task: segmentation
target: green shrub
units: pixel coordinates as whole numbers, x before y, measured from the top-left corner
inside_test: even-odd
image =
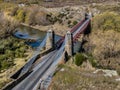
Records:
[[[92,57],[90,57],[89,60],[89,62],[93,65],[91,66],[96,67],[97,65],[97,64],[94,58]]]
[[[85,62],[85,58],[83,54],[79,53],[78,52],[75,56],[75,63],[78,67],[79,66],[83,63],[84,60]]]
[[[29,3],[33,4],[39,4],[39,2],[37,1],[33,1]]]
[[[63,13],[61,13],[57,16],[61,19],[65,16],[67,16]]]
[[[2,61],[7,59],[7,56],[5,55],[0,55],[0,62],[2,62]]]
[[[97,62],[93,56],[92,54],[87,54],[87,58],[93,67],[96,67],[97,66]]]
[[[9,61],[5,60],[1,62],[1,68],[4,69],[8,69],[10,66],[14,65],[13,61]]]
[[[77,24],[78,22],[77,21],[73,21],[73,26]]]

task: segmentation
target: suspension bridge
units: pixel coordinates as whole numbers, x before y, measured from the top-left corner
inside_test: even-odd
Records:
[[[73,55],[73,51],[74,43],[75,42],[77,41],[78,37],[82,36],[85,32],[90,23],[91,18],[90,15],[86,15],[85,17],[86,18],[82,20],[75,26],[69,31],[68,31],[66,35],[64,36],[59,40],[55,43],[54,36],[54,31],[50,30],[47,32],[46,36],[43,40],[40,45],[34,53],[32,58],[30,58],[26,64],[19,70],[13,75],[12,74],[11,78],[15,79],[15,80],[4,88],[2,89],[5,90],[36,90],[47,89],[51,81],[53,75],[58,65],[61,61],[61,60],[65,60],[66,54],[67,56],[71,56]],[[55,48],[54,49],[45,55],[40,58],[38,58],[39,53],[40,55],[40,49],[41,51],[43,47],[46,47],[47,50],[51,48]]]

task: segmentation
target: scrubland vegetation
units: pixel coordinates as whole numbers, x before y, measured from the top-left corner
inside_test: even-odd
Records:
[[[44,10],[40,9],[41,8],[36,6],[34,7],[26,7],[24,8],[20,7],[22,8],[18,7],[13,8],[9,14],[9,15],[17,20],[22,23],[26,23],[30,25],[48,25],[49,23],[49,22],[46,17],[48,16],[46,16],[47,14]]]
[[[120,33],[120,17],[118,13],[116,12],[112,13],[114,12],[105,12],[101,14],[94,17],[93,20],[93,29],[91,34],[90,37],[89,48],[91,45],[91,49],[90,47],[88,51],[89,53],[92,53],[93,57],[95,57],[98,62],[99,66],[103,68],[114,69],[118,71],[120,73],[119,69],[120,69],[119,65],[120,61],[119,62],[120,58],[120,37],[119,39]],[[89,51],[90,49],[90,52]]]
[[[12,73],[19,69],[26,60],[27,57],[29,56],[30,52],[29,53],[30,47],[26,45],[24,40],[21,40],[16,38],[12,36],[16,28],[20,25],[20,21],[17,20],[17,19],[10,17],[12,16],[7,15],[9,11],[10,13],[13,7],[14,9],[16,6],[15,4],[7,3],[0,3],[0,78],[1,76],[0,81],[0,88],[1,88],[7,83],[11,81],[9,77]],[[18,60],[16,63],[16,59]],[[19,61],[20,59],[20,63]]]
[[[114,77],[106,77],[98,75],[99,74],[95,75],[92,73],[92,69],[94,72],[94,69],[104,69],[115,70],[120,76],[120,20],[119,9],[119,5],[106,5],[102,4],[104,5],[96,5],[93,7],[91,8],[96,8],[99,12],[100,10],[99,14],[96,14],[92,19],[92,24],[91,22],[92,29],[91,34],[90,32],[89,37],[87,36],[84,37],[84,40],[87,41],[83,46],[83,52],[79,53],[77,53],[74,57],[73,61],[69,60],[66,65],[63,65],[62,69],[65,69],[60,71],[55,75],[55,76],[51,85],[49,88],[49,90],[53,89],[54,90],[61,90],[61,86],[62,88],[62,89],[81,90],[105,90],[118,90],[120,89],[119,84],[120,86],[120,83],[115,81]],[[92,67],[88,64],[91,64],[93,68],[91,68]],[[90,66],[90,69],[89,67],[87,66]],[[84,69],[83,68],[84,65]]]
[[[99,74],[93,74],[93,73],[90,69],[90,68],[85,69],[87,70],[82,69],[79,67],[74,66],[74,64],[70,64],[70,62],[67,62],[66,64],[62,66],[62,69],[64,70],[62,70],[57,73],[56,74],[53,79],[51,85],[50,85],[48,90],[59,90],[63,89],[66,90],[66,89],[70,90],[68,89],[73,90],[119,90],[120,86],[119,88],[119,83],[114,80],[114,78],[109,77],[105,77]]]
[[[77,24],[77,21],[76,20],[72,21],[71,22],[70,18],[74,18],[73,17],[69,15],[69,8],[68,10],[66,9],[63,13],[62,11],[57,14],[54,15],[52,12],[48,12],[45,8],[39,6],[35,6],[31,7],[29,6],[27,7],[22,8],[18,7],[14,7],[13,10],[12,8],[10,13],[9,11],[9,15],[17,20],[22,23],[26,23],[26,24],[34,26],[35,25],[44,25],[42,26],[52,25],[58,22],[59,24],[63,25],[64,23],[68,24],[68,27],[72,27]]]
[[[119,32],[120,28],[120,17],[118,13],[116,12],[109,12],[107,11],[95,16],[94,18],[93,16],[92,23],[92,34],[91,32],[90,37],[88,43],[85,44],[83,48],[84,48],[86,56],[88,56],[87,58],[91,57],[91,59],[97,59],[95,60],[100,61],[96,64],[101,64],[99,63],[105,60],[110,63],[107,63],[105,64],[108,65],[108,68],[111,68],[112,70],[112,66],[111,65],[114,64],[116,61],[116,68],[117,66],[117,62],[119,62],[120,56],[120,52],[119,54],[120,49],[119,45],[120,39],[119,40],[120,30]],[[82,54],[76,54],[75,57],[75,64],[77,65],[84,61],[84,57],[86,57]],[[103,66],[104,66],[105,63],[104,62],[100,65]],[[114,61],[113,63],[111,59],[115,60]],[[112,64],[109,66],[108,64],[110,64],[111,63]],[[88,46],[88,47],[85,46],[89,45]],[[107,65],[106,67],[107,69]]]
[[[103,14],[96,15],[93,19],[93,29],[96,30],[104,30],[102,31],[114,30],[120,32],[120,17],[119,13],[113,12],[107,12],[109,11],[102,13]]]
[[[10,76],[12,74],[17,70],[21,68],[25,63],[28,58],[28,57],[30,54],[30,47],[25,44],[24,41],[22,41],[12,36],[10,36],[8,37],[3,39],[3,37],[0,41],[0,78],[1,76],[0,81],[0,88],[1,88],[5,85],[11,81]]]
[[[14,59],[20,57],[22,58],[24,55],[24,54],[29,47],[24,44],[24,41],[22,41],[13,37],[12,35],[16,28],[17,27],[19,26],[19,22],[13,18],[8,17],[5,12],[1,11],[0,14],[0,40],[1,38],[0,43],[0,71],[6,69],[7,69],[12,66],[14,65]],[[7,6],[7,5],[9,6],[9,4],[5,5]],[[7,9],[8,7],[6,7],[6,11]],[[4,7],[1,8],[4,9]]]
[[[85,2],[81,0],[74,0],[74,5],[81,3],[84,4],[88,3],[91,9],[95,9],[99,11],[92,19],[92,24],[91,22],[92,30],[91,35],[90,33],[88,38],[86,35],[84,40],[88,41],[83,46],[84,52],[77,53],[73,58],[74,58],[73,62],[69,64],[70,60],[66,65],[61,66],[66,70],[62,72],[59,72],[56,74],[50,87],[50,90],[58,90],[65,89],[63,90],[69,89],[73,90],[90,89],[95,90],[102,89],[106,89],[112,90],[115,88],[117,89],[115,90],[119,90],[119,84],[112,79],[110,78],[104,77],[91,74],[92,71],[88,69],[88,71],[84,70],[82,72],[81,68],[83,64],[83,63],[88,61],[91,66],[96,69],[100,68],[101,69],[109,69],[116,70],[120,75],[120,14],[120,9],[119,4],[117,5],[101,5],[94,4],[96,5],[91,5],[91,3],[97,3],[106,1],[104,0],[85,0]],[[65,10],[55,13],[49,12],[44,8],[40,6],[37,6],[43,4],[43,6],[49,7],[58,5],[57,2],[64,2],[63,6],[68,0],[59,0],[56,2],[49,2],[48,6],[46,3],[40,0],[30,0],[29,2],[26,0],[20,0],[12,1],[12,3],[9,3],[5,1],[1,0],[0,3],[0,57],[0,69],[1,73],[8,69],[16,65],[14,58],[22,58],[26,57],[26,54],[30,48],[26,44],[25,46],[24,40],[20,40],[13,37],[12,34],[14,32],[15,28],[19,26],[22,23],[32,26],[47,26],[51,25],[51,26],[56,24],[61,30],[59,31],[63,33],[65,31],[60,28],[64,27],[64,26],[70,29],[71,28],[78,23],[79,20],[81,20],[81,16],[79,10],[74,11],[74,9],[68,8],[70,7],[63,9]],[[25,6],[18,6],[18,4],[22,4],[21,3],[25,4]],[[1,86],[6,84],[4,83],[8,81],[6,81],[0,84]],[[69,4],[73,1],[69,0]],[[30,5],[32,4],[37,4],[35,5]],[[92,12],[95,13],[97,12]],[[76,17],[78,18],[73,18]]]
[[[9,68],[14,65],[14,59],[17,58],[21,58],[26,57],[25,52],[30,48],[26,45],[25,45],[24,41],[22,41],[11,36],[5,39],[2,39],[0,42],[1,46],[0,44],[0,70],[8,69]]]
[[[9,17],[5,17],[5,15],[2,11],[0,14],[0,38],[5,38],[11,35],[12,33],[12,31],[13,33],[15,29],[19,24],[16,20],[8,18]]]

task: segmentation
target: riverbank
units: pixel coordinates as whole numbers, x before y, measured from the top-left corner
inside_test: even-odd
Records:
[[[64,36],[68,30],[72,29],[64,25],[61,25],[57,23],[53,25],[41,26],[43,25],[34,25],[36,26],[25,24],[27,23],[21,23],[21,25],[22,25],[33,28],[33,29],[37,29],[41,31],[45,31],[46,32],[51,29],[52,30],[56,33],[55,34],[62,36]]]

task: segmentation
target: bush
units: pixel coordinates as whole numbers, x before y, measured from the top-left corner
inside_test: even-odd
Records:
[[[120,31],[120,16],[117,14],[113,12],[104,12],[103,14],[97,15],[98,16],[94,17],[93,22],[93,29],[96,30],[105,30],[103,31],[107,30],[111,30]]]
[[[78,22],[77,21],[73,21],[73,26],[77,24]]]
[[[9,61],[5,60],[2,62],[1,63],[1,68],[4,69],[8,69],[9,67],[14,65],[13,61]]]
[[[24,11],[25,10],[19,9],[17,12],[16,19],[20,21],[21,22],[25,22],[25,15],[26,15]]]
[[[85,62],[85,58],[83,54],[79,53],[75,55],[75,63],[78,67],[79,66],[83,63],[84,60]]]
[[[97,66],[97,62],[96,61],[92,55],[88,55],[88,59],[90,63],[91,63],[93,67],[96,67]]]
[[[61,13],[57,16],[61,19],[65,16],[67,16],[63,13]]]

